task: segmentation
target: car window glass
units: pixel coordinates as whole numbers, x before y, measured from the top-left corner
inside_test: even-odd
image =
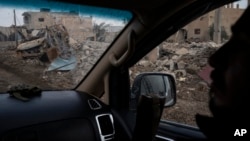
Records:
[[[124,28],[130,20],[132,16],[131,12],[118,10],[70,4],[48,1],[38,1],[26,0],[24,5],[23,0],[4,1],[0,0],[0,85],[0,92],[6,92],[9,87],[20,85],[30,85],[38,87],[42,89],[56,90],[67,89],[74,89],[99,59],[111,43]]]
[[[175,76],[177,93],[177,102],[173,107],[165,108],[162,116],[162,120],[168,120],[197,127],[195,120],[195,116],[197,113],[205,115],[211,115],[208,106],[209,95],[208,95],[210,79],[209,74],[212,68],[207,65],[207,58],[218,49],[226,42],[227,42],[231,35],[231,27],[244,11],[248,3],[244,0],[242,1],[226,5],[208,13],[198,18],[179,30],[160,44],[153,50],[149,53],[130,69],[131,79],[131,85],[135,77],[142,72],[160,72],[169,73]],[[215,20],[219,18],[221,20]]]

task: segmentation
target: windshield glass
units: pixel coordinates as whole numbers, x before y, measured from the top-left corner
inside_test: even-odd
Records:
[[[51,89],[55,90],[66,89],[72,89],[79,83],[98,60],[118,34],[119,34],[130,20],[133,15],[126,11],[122,11],[118,10],[76,5],[49,1],[34,1],[30,0],[20,1],[15,0],[10,2],[0,1],[0,87],[0,92],[5,92],[9,87],[22,84],[35,86],[44,89]]]

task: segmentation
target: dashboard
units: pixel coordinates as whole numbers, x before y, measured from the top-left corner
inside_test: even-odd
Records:
[[[0,94],[0,140],[9,141],[34,141],[38,140],[40,141],[57,140],[64,141],[72,140],[76,141],[80,140],[97,141],[117,140],[124,137],[123,133],[116,134],[117,130],[125,129],[124,124],[118,115],[113,113],[110,107],[102,102],[98,99],[86,93],[74,91],[43,91],[40,96],[36,96],[28,101],[21,101],[7,94]]]

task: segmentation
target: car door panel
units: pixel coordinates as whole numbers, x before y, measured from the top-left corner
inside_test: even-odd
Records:
[[[183,140],[206,140],[206,137],[198,128],[182,124],[168,121],[162,120],[159,125],[158,131],[156,137],[157,140],[176,140],[174,141]]]

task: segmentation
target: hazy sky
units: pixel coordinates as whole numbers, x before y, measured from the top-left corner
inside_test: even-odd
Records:
[[[4,26],[8,27],[12,25],[14,25],[14,8],[4,8],[0,6],[0,26]],[[123,21],[119,20],[121,21],[114,20],[110,20],[98,18],[93,17],[93,22],[98,23],[98,24],[102,22],[104,22],[111,25],[123,25]],[[15,9],[16,17],[16,24],[19,25],[23,25],[23,18],[22,14],[25,12],[30,11],[32,10],[22,9]]]
[[[240,0],[240,2],[235,2],[236,5],[238,3],[240,8],[246,8],[247,6],[247,0]]]
[[[13,9],[15,8],[8,8],[2,7],[0,4],[0,26],[8,26],[6,27],[13,25],[14,25],[14,14]],[[16,14],[16,21],[17,25],[22,25],[23,23],[23,18],[22,13],[28,10],[18,9],[15,10]],[[236,6],[236,3],[239,3],[241,9],[242,8],[246,8],[247,4],[247,0],[240,0],[242,1],[238,2],[235,3]],[[110,22],[110,24],[116,24],[120,25],[122,23],[120,22],[121,23]],[[101,22],[100,20],[96,19],[93,20],[96,22]]]
[[[13,10],[15,9],[5,8],[0,6],[0,26],[7,26],[14,25],[14,14]],[[21,10],[15,10],[17,17],[16,16],[16,21],[17,25],[21,25],[23,24],[23,20],[22,13],[25,11],[23,10],[19,9]]]

